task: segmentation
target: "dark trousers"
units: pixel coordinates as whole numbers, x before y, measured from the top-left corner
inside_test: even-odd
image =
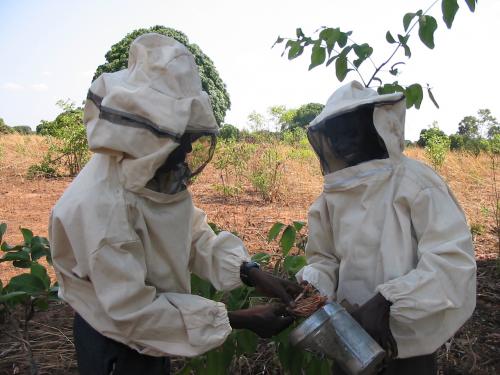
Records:
[[[386,365],[382,371],[377,374],[381,375],[437,375],[437,362],[436,353],[427,355],[393,360]],[[335,365],[334,366],[332,375],[345,375],[345,373],[339,366]]]
[[[75,314],[73,330],[78,367],[80,375],[166,375],[170,374],[170,362],[168,358],[164,357],[155,357],[141,354],[127,346],[110,339],[104,336],[91,327],[80,315]]]

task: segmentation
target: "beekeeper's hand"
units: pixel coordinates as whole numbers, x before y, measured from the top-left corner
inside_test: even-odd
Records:
[[[267,305],[260,305],[247,309],[228,312],[229,321],[232,328],[237,329],[249,329],[261,337],[266,338],[272,337],[288,327],[294,320],[294,318],[287,315],[285,305],[279,304],[269,304]]]
[[[360,307],[351,313],[351,314],[358,322],[372,337],[376,341],[386,350],[388,358],[396,358],[398,351],[396,342],[391,332],[389,324],[390,310],[391,303],[384,298],[379,292],[376,295]]]
[[[294,307],[295,305],[294,298],[302,292],[303,287],[294,282],[274,276],[271,273],[265,272],[257,268],[253,268],[249,270],[248,276],[249,280],[259,294],[269,297],[274,297],[278,298],[289,307]]]

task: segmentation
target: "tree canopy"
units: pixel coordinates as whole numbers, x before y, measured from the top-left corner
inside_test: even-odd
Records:
[[[121,40],[112,46],[110,50],[105,54],[106,62],[98,67],[94,75],[93,80],[103,73],[108,72],[113,72],[127,68],[128,64],[128,53],[130,45],[138,36],[147,33],[157,33],[171,37],[186,46],[194,56],[200,75],[203,89],[209,95],[216,120],[221,125],[229,108],[230,110],[230,99],[225,84],[220,77],[218,72],[212,60],[195,44],[190,44],[187,36],[183,33],[177,30],[158,25],[147,29],[143,28],[135,30],[127,35]]]

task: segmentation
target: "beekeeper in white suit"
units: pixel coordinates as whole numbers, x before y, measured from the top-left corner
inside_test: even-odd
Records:
[[[194,206],[186,184],[188,180],[201,171],[212,156],[218,129],[207,94],[202,91],[200,78],[193,56],[183,45],[168,37],[157,34],[146,34],[137,38],[130,47],[128,69],[102,75],[92,83],[85,106],[84,114],[89,146],[95,154],[64,193],[52,211],[50,234],[53,261],[59,284],[59,295],[76,310],[74,329],[75,343],[80,374],[166,374],[169,370],[167,355],[196,356],[222,344],[233,328],[247,328],[267,338],[287,327],[293,319],[283,315],[283,306],[269,305],[228,313],[224,304],[190,294],[190,272],[211,282],[218,290],[229,290],[240,286],[242,282],[254,286],[264,294],[281,298],[286,303],[293,304],[293,296],[300,291],[300,287],[259,270],[258,264],[252,263],[241,240],[228,232],[214,233],[207,223],[205,214]],[[199,142],[196,158],[189,158],[194,142]]]
[[[457,331],[471,315],[475,306],[475,292],[476,268],[470,232],[463,211],[445,183],[432,169],[403,155],[404,142],[405,100],[401,93],[381,95],[355,81],[340,87],[329,99],[324,109],[311,123],[307,131],[309,141],[319,157],[324,178],[324,190],[310,208],[308,216],[309,235],[306,250],[308,265],[297,274],[298,281],[307,281],[332,300],[360,307],[351,313],[365,329],[396,359],[387,365],[383,374],[436,374],[436,350]]]

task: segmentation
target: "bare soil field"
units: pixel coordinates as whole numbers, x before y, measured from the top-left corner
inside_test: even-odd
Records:
[[[478,265],[477,308],[472,318],[439,352],[440,374],[500,374],[500,284],[496,263],[498,248],[494,210],[496,204],[491,160],[486,154],[475,157],[467,154],[449,153],[440,173],[448,183],[464,210],[474,234],[474,242]],[[244,192],[235,197],[224,197],[213,186],[219,182],[219,174],[210,164],[191,188],[196,205],[207,213],[210,221],[227,230],[236,231],[246,244],[251,253],[277,251],[277,246],[266,242],[267,232],[275,221],[289,223],[293,220],[306,221],[308,207],[322,190],[322,178],[316,160],[287,160],[284,165],[284,175],[278,199],[272,202],[266,202],[249,186],[245,186]],[[9,135],[0,137],[0,221],[8,224],[8,230],[4,240],[12,244],[23,240],[18,227],[30,228],[36,235],[47,236],[48,221],[51,208],[72,180],[69,176],[53,179],[26,179],[26,171],[29,166],[40,161],[47,147],[42,137],[32,136]],[[71,335],[71,309],[61,303],[56,303],[46,312],[35,314],[31,336],[34,357],[38,364],[40,374],[76,374]],[[26,366],[29,362],[24,346],[14,339],[16,327],[0,324],[0,374],[20,374],[29,373]],[[5,284],[17,271],[0,262],[0,279]],[[405,152],[408,156],[427,162],[423,150],[411,148]],[[277,369],[271,373],[281,373]]]

